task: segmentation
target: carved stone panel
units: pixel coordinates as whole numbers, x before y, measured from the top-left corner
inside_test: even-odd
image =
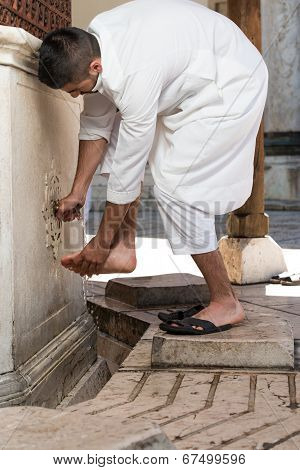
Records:
[[[53,256],[55,260],[58,258],[59,247],[62,242],[62,223],[55,216],[55,211],[57,203],[61,196],[61,192],[60,179],[56,171],[55,167],[54,158],[51,164],[51,168],[50,172],[45,175],[45,199],[44,206],[42,211],[45,222],[46,238],[46,247],[52,249]]]

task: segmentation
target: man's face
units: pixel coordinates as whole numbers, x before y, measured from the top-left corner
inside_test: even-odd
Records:
[[[90,64],[88,77],[79,82],[70,82],[65,85],[62,90],[70,94],[73,98],[77,98],[79,96],[84,94],[91,93],[97,82],[99,74],[102,72],[101,59],[96,59]]]
[[[65,85],[62,89],[68,93],[74,98],[76,98],[80,95],[86,94],[87,93],[91,93],[91,91],[95,86],[97,82],[97,78],[93,79],[92,78],[88,78],[78,83],[75,83],[71,82]]]

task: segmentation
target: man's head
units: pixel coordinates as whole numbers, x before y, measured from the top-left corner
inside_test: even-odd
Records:
[[[95,36],[81,29],[74,27],[69,27],[56,30],[47,34],[39,51],[39,69],[38,74],[39,80],[48,86],[54,89],[61,89],[69,93],[75,98],[81,94],[88,93],[94,88],[97,82],[98,75],[102,72],[101,55],[99,44]]]

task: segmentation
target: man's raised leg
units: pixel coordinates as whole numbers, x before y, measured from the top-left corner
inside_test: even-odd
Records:
[[[104,263],[96,265],[96,269],[92,265],[93,273],[89,268],[87,272],[81,265],[77,267],[74,263],[74,257],[80,254],[80,252],[62,257],[62,262],[63,266],[81,275],[86,275],[91,276],[95,274],[126,273],[134,271],[136,264],[136,252],[135,248],[136,226],[136,222],[140,197],[133,202],[132,202],[122,223],[110,247],[108,256]]]
[[[135,240],[136,234],[136,223],[139,203],[141,198],[137,198],[130,206],[122,224],[116,236],[110,249],[109,255],[104,264],[98,266],[98,270],[96,274],[125,273],[129,273],[135,270],[137,261],[136,256]]]

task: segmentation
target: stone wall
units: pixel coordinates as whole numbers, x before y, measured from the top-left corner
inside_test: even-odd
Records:
[[[300,22],[300,5],[298,0],[262,0],[263,54],[269,70],[269,93],[264,116],[264,122],[266,135],[265,144],[266,153],[265,162],[265,194],[267,206],[278,209],[283,208],[300,209],[300,99],[300,58],[299,54],[300,40],[299,36]]]
[[[111,9],[120,5],[128,2],[128,0],[88,0],[88,2],[84,2],[81,0],[72,0],[72,21],[73,25],[85,29],[94,16],[100,13]],[[211,0],[195,0],[196,2],[207,6]],[[224,1],[220,1],[216,3],[224,3]]]
[[[82,278],[62,268],[60,260],[63,253],[79,250],[83,245],[83,227],[79,221],[61,225],[53,215],[53,202],[67,194],[71,187],[77,164],[80,103],[61,91],[54,91],[39,82],[36,76],[37,65],[33,55],[40,45],[40,40],[19,28],[0,26],[0,107],[1,111],[0,132],[0,197],[1,201],[0,210],[1,313],[0,338],[0,406],[23,403],[56,406],[88,369],[96,359],[96,344],[95,327],[91,318],[86,311]]]
[[[300,56],[299,54],[300,42],[299,32],[300,28],[300,5],[298,0],[262,0],[263,54],[269,70],[269,98],[266,107],[264,125],[265,123],[265,132],[296,132],[300,130],[300,111],[299,107],[300,89]]]

